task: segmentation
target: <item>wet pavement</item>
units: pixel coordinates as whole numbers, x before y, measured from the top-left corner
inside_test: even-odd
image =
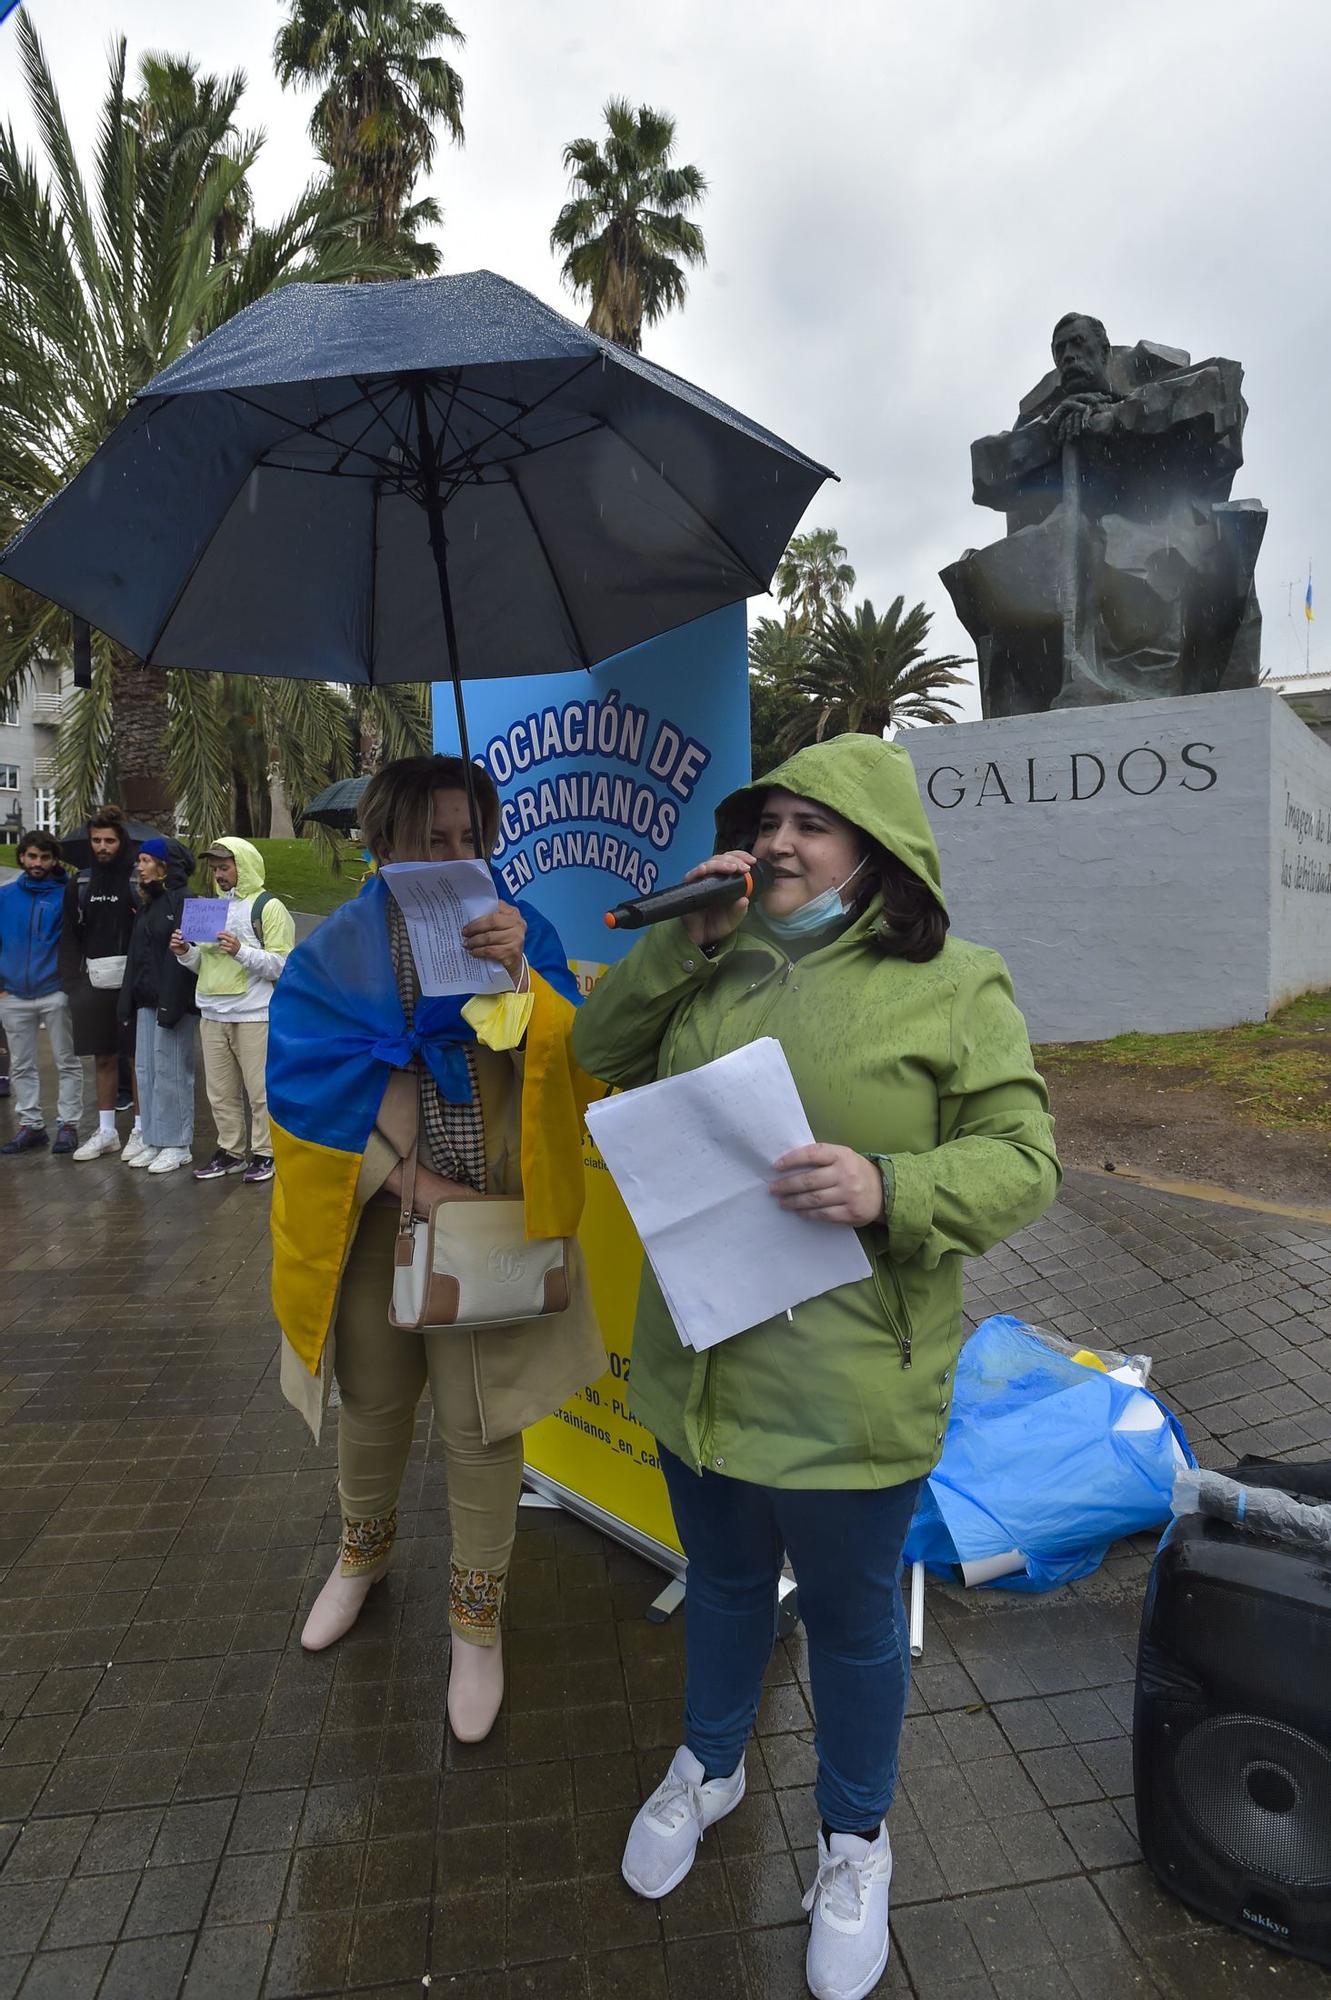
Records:
[[[710,1836],[686,1885],[658,1907],[634,1899],[616,1872],[627,1821],[677,1742],[683,1625],[644,1622],[657,1573],[566,1515],[524,1512],[511,1586],[509,1701],[491,1742],[466,1750],[445,1740],[447,1528],[440,1469],[422,1416],[406,1489],[399,1564],[341,1647],[307,1659],[297,1633],[336,1548],[333,1443],[316,1450],[280,1398],[267,1296],[267,1190],[39,1157],[0,1161],[0,2000],[238,2000],[315,1994],[586,2000],[801,1996],[805,1930],[799,1904],[816,1830],[805,1652],[798,1632],[774,1657],[742,1807]],[[1331,1976],[1198,1922],[1154,1887],[1136,1856],[1129,1741],[1136,1626],[1152,1541],[1122,1545],[1094,1578],[1043,1599],[930,1589],[926,1657],[915,1676],[893,1832],[895,1950],[879,1992],[935,2000],[1328,1995]],[[1204,1463],[1245,1452],[1331,1456],[1331,1228],[1172,1198],[1101,1177],[1073,1175],[1056,1210],[971,1271],[970,1311],[1010,1310],[1095,1343],[1148,1352]]]

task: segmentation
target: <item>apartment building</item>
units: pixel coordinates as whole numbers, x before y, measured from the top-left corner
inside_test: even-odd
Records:
[[[62,701],[59,670],[55,666],[39,669],[25,687],[0,694],[0,841],[12,841],[20,830],[39,828],[58,833],[55,751]]]

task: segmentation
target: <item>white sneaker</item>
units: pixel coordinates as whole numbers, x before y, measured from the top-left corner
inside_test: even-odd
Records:
[[[638,1895],[654,1900],[666,1896],[685,1878],[693,1863],[697,1846],[708,1827],[728,1814],[741,1802],[745,1792],[745,1768],[743,1758],[731,1776],[704,1782],[704,1768],[686,1746],[679,1747],[664,1781],[641,1807],[631,1827],[620,1868],[625,1881]]]
[[[153,1174],[164,1174],[177,1170],[190,1164],[192,1160],[192,1153],[186,1149],[176,1148],[164,1148],[157,1151],[149,1165],[148,1171]]]
[[[829,1844],[819,1830],[817,1878],[802,1902],[812,1916],[806,1959],[806,1981],[816,2000],[865,2000],[886,1969],[890,1949],[889,1906],[892,1855],[885,1823],[872,1843],[854,1835],[834,1834]]]
[[[103,1132],[99,1128],[75,1150],[72,1157],[77,1162],[93,1160],[120,1151],[121,1143],[117,1132]]]
[[[133,1132],[125,1142],[121,1152],[122,1163],[128,1165],[136,1164],[140,1153],[146,1151],[151,1155],[155,1149],[149,1148],[140,1129]]]
[[[128,1148],[122,1157],[132,1168],[147,1168],[158,1156],[160,1150],[149,1145],[140,1137],[139,1150],[130,1155]]]

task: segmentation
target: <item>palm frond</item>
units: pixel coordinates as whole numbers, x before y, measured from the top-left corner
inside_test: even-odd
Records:
[[[231,761],[215,675],[182,671],[171,675],[169,683],[170,722],[169,775],[180,823],[196,839],[213,837],[231,818]]]
[[[362,727],[372,731],[377,745],[377,763],[425,753],[430,749],[432,738],[431,697],[428,688],[413,683],[400,683],[355,688],[352,692],[352,700]]]
[[[95,640],[91,688],[74,690],[63,705],[56,757],[56,785],[62,825],[73,825],[84,819],[104,795],[114,750],[113,673],[109,650]]]

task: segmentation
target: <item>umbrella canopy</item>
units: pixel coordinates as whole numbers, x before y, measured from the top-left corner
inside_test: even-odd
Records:
[[[68,488],[51,500],[0,557],[0,572],[67,608],[152,665],[366,683],[508,676],[582,668],[767,587],[786,541],[828,471],[703,391],[580,327],[493,273],[372,285],[289,285],[237,315],[159,375]]]
[[[297,831],[308,823],[316,823],[345,834],[359,825],[359,803],[371,780],[368,775],[335,781],[321,790],[297,817]]]

